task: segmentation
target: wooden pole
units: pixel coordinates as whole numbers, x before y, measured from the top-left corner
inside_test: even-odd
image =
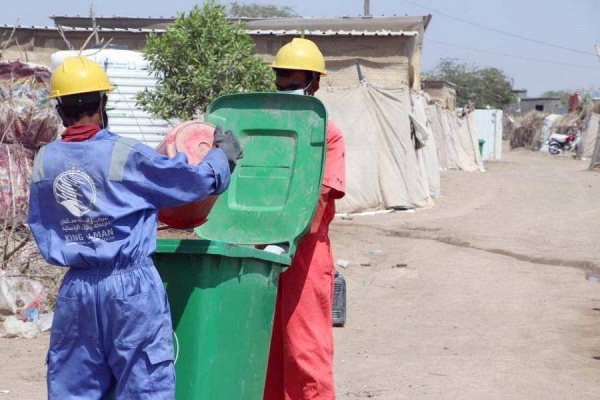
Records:
[[[600,151],[600,120],[599,122],[597,134],[597,135],[594,148],[594,152],[592,158],[589,169],[594,169],[595,167],[598,163],[598,159]],[[595,43],[595,49],[597,53],[599,58],[600,58],[600,45],[597,43]]]
[[[90,4],[90,14],[92,22],[92,26],[94,34],[95,39],[95,43],[98,44],[99,43],[99,39],[96,22],[94,9],[93,4],[93,0]]]
[[[598,163],[598,158],[600,151],[600,122],[599,120],[597,135],[594,148],[594,152],[592,158],[589,168],[590,169],[594,169],[595,167]]]

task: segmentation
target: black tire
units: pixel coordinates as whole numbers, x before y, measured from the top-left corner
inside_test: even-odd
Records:
[[[557,155],[561,153],[561,151],[560,147],[556,144],[552,143],[554,144],[550,144],[548,150],[549,154],[553,155]]]

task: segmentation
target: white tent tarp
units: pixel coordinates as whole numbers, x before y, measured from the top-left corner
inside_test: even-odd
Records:
[[[592,113],[589,117],[585,128],[581,135],[581,141],[582,151],[581,156],[585,158],[591,158],[593,155],[599,130],[600,118],[600,114]]]
[[[427,114],[430,125],[434,133],[437,148],[439,164],[442,169],[457,169],[474,172],[477,171],[483,171],[483,165],[478,147],[478,140],[476,120],[474,113],[470,113],[465,117],[458,117],[455,112],[445,109],[439,103],[434,103],[427,106]]]
[[[410,116],[417,137],[423,145],[417,152],[417,157],[420,163],[421,168],[425,173],[431,197],[437,197],[441,196],[440,170],[439,165],[436,143],[433,132],[427,117],[426,111],[428,104],[425,93],[411,93],[412,103],[412,112]]]
[[[411,137],[409,113],[411,108],[409,89],[381,89],[366,84],[357,87],[339,88],[322,88],[316,95],[327,107],[330,119],[336,123],[344,134],[346,149],[346,196],[337,205],[337,212],[348,213],[396,207],[427,207],[432,205],[427,176],[417,158],[414,143]]]

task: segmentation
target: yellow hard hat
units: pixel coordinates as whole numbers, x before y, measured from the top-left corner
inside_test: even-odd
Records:
[[[274,61],[271,66],[271,68],[279,69],[302,70],[318,72],[323,76],[326,76],[325,63],[323,55],[315,43],[310,40],[302,38],[294,38],[291,42],[283,46],[278,52]]]
[[[92,92],[110,92],[115,89],[111,84],[107,75],[103,68],[96,63],[81,55],[66,58],[53,74],[51,80],[51,90],[50,99],[54,98]]]

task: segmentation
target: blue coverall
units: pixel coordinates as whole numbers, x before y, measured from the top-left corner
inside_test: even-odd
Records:
[[[140,143],[102,130],[89,140],[78,142],[52,142],[39,151],[34,164],[30,198],[29,225],[43,257],[49,263],[70,268],[58,293],[48,355],[48,394],[50,399],[103,399],[113,390],[118,399],[173,399],[175,383],[171,317],[165,290],[151,258],[156,248],[157,213],[159,209],[200,200],[228,189],[230,177],[228,161],[223,150],[212,149],[198,166],[189,165],[183,153],[171,159]]]

